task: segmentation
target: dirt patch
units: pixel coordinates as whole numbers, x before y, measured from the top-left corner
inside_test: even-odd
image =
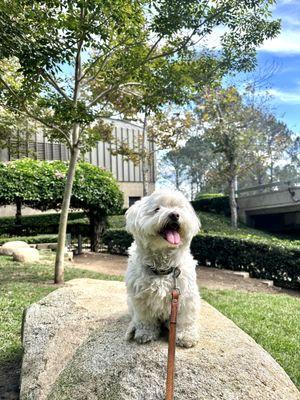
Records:
[[[274,294],[280,294],[284,293],[293,296],[300,297],[299,291],[287,290],[277,287],[269,287],[259,279],[245,278],[243,276],[235,274],[233,271],[207,267],[202,266],[197,269],[198,283],[200,287],[218,290],[234,290],[248,292],[260,292]],[[92,253],[88,252],[74,258],[74,263],[69,265],[76,268],[81,268],[106,274],[121,276],[125,274],[127,263],[127,257],[125,256],[113,255],[105,253]]]
[[[97,253],[87,252],[75,257],[73,263],[68,265],[72,267],[80,268],[101,273],[110,275],[114,275],[123,276],[125,273],[127,265],[127,257],[117,255],[113,255],[106,253]]]

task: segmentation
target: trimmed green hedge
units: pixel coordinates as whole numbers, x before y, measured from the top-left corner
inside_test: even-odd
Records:
[[[249,272],[251,277],[263,279],[269,279],[274,281],[275,285],[287,288],[300,289],[300,248],[295,246],[290,246],[286,247],[277,243],[271,244],[263,241],[231,237],[222,235],[206,234],[197,234],[192,241],[191,250],[193,255],[200,265],[208,265],[214,267]],[[132,236],[123,229],[108,229],[105,234],[103,242],[107,247],[109,252],[119,254],[127,254],[127,250],[133,240]]]
[[[0,218],[0,235],[16,236],[28,236],[50,234],[56,234],[58,231],[58,227],[60,215],[59,213],[53,213],[49,214],[26,216],[21,217],[21,224],[15,224],[15,217],[6,217]],[[89,236],[89,230],[88,219],[84,218],[84,212],[74,212],[69,214],[68,221],[68,232],[72,234],[80,233],[86,236]]]
[[[103,244],[107,246],[108,253],[126,255],[128,249],[133,241],[133,239],[132,235],[128,233],[125,229],[107,229],[103,236]]]
[[[218,214],[222,214],[226,216],[230,216],[230,214],[229,197],[221,194],[205,194],[207,195],[202,195],[197,197],[196,200],[192,201],[191,203],[195,210],[198,211],[202,211],[213,212]]]
[[[277,243],[272,244],[267,242],[219,235],[207,235],[199,234],[192,240],[191,250],[194,256],[201,265],[208,265],[218,268],[249,272],[250,276],[254,278],[273,280],[275,285],[288,288],[296,289],[300,289],[300,248],[291,246],[286,247]]]
[[[0,237],[0,245],[10,241],[24,241],[28,243],[29,244],[50,243],[57,243],[57,236],[58,235],[55,234],[51,235],[47,235],[27,236],[20,236],[8,238],[9,237]]]

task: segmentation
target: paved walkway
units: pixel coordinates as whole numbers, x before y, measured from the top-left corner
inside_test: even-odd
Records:
[[[238,275],[232,271],[201,266],[197,270],[199,288],[218,289],[229,289],[250,292],[261,292],[274,294],[285,293],[293,296],[300,297],[300,293],[296,291],[282,289],[278,287],[269,287],[259,279],[247,279],[240,275]],[[107,254],[108,253],[92,253],[88,252],[74,258],[74,263],[71,265],[76,268],[81,268],[106,274],[123,276],[125,274],[127,263],[127,257],[123,256]]]

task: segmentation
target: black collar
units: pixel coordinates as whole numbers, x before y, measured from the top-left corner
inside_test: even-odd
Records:
[[[162,270],[158,269],[153,265],[146,265],[146,267],[150,269],[155,275],[167,275],[171,274],[174,270],[174,267],[171,267],[166,270]]]

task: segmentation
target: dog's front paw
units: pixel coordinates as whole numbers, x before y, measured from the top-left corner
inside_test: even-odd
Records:
[[[145,327],[145,326],[141,328],[136,328],[134,336],[134,339],[137,343],[142,344],[153,341],[158,339],[159,335],[159,329],[156,327]]]
[[[198,336],[196,335],[185,333],[180,334],[180,332],[177,336],[176,340],[176,344],[181,347],[188,348],[194,347],[197,344],[198,340]]]
[[[133,322],[134,321],[131,321],[126,332],[125,336],[125,340],[129,341],[134,338],[135,330],[135,326]]]

